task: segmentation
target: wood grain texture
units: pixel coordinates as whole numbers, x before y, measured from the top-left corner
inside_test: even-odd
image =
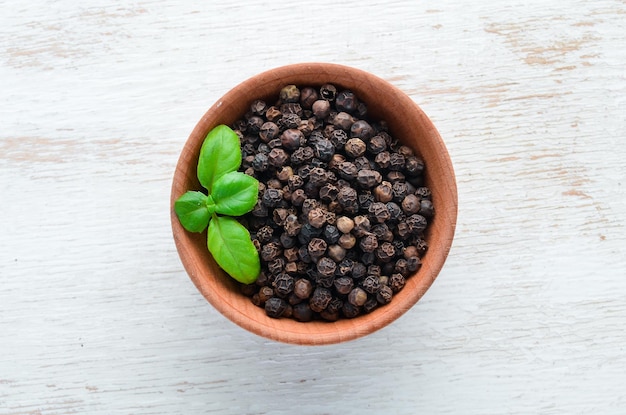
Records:
[[[502,414],[623,413],[625,408],[626,240],[626,144],[626,4],[620,0],[495,2],[444,1],[428,4],[397,0],[385,3],[316,1],[296,6],[286,1],[220,3],[165,1],[12,2],[0,0],[0,192],[2,204],[0,231],[0,414],[278,414],[371,413]],[[190,282],[176,254],[169,221],[169,193],[176,160],[189,133],[203,113],[231,87],[257,73],[283,64],[314,61],[342,63],[372,72],[406,92],[433,120],[448,147],[458,178],[459,214],[455,241],[443,271],[423,299],[395,323],[358,341],[320,348],[298,347],[263,340],[232,324],[209,305]]]

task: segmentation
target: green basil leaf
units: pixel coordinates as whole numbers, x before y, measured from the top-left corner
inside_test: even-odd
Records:
[[[198,178],[201,184],[211,193],[214,182],[220,177],[226,173],[236,171],[239,167],[241,163],[241,151],[239,138],[235,132],[226,125],[219,125],[209,132],[201,148],[197,169]]]
[[[260,272],[260,261],[258,253],[250,238],[248,230],[241,224],[231,217],[213,215],[212,219],[207,232],[207,246],[213,257],[219,266],[227,273],[236,280],[245,284],[253,283],[257,278]]]
[[[174,209],[183,227],[187,230],[193,232],[202,232],[207,226],[210,218],[211,212],[207,206],[207,196],[201,192],[195,191],[188,191],[177,199],[174,205]]]
[[[231,172],[222,176],[215,181],[211,195],[212,199],[215,204],[215,212],[226,215],[235,216],[239,216],[251,211],[257,202],[259,183],[256,179],[246,174],[239,172]]]

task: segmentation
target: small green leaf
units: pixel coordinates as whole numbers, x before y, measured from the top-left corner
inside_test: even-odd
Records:
[[[230,172],[217,179],[214,184],[211,196],[215,204],[215,212],[226,215],[235,216],[239,216],[249,212],[255,205],[257,201],[258,195],[259,182],[254,178],[241,172]]]
[[[207,196],[201,192],[195,191],[188,191],[177,199],[174,205],[174,209],[181,223],[185,229],[191,232],[201,232],[207,227],[211,213],[207,206]]]
[[[227,173],[238,170],[241,163],[241,151],[239,138],[235,132],[226,125],[219,125],[209,132],[201,148],[197,169],[198,178],[201,184],[211,193],[213,185],[218,178]]]
[[[207,234],[207,246],[213,257],[219,266],[227,273],[236,280],[245,284],[253,283],[257,278],[260,272],[260,260],[257,251],[250,238],[250,234],[244,226],[231,217],[213,215]]]

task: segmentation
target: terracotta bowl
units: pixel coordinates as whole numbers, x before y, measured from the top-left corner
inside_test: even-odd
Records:
[[[171,219],[175,243],[182,262],[192,281],[205,298],[226,317],[238,325],[258,335],[278,341],[303,345],[317,345],[337,343],[365,336],[391,323],[412,307],[425,293],[434,281],[446,260],[453,240],[457,215],[457,191],[454,171],[445,145],[432,122],[408,96],[384,80],[364,71],[340,65],[321,63],[306,63],[286,66],[264,72],[245,81],[232,89],[212,106],[198,123],[184,146],[174,174],[171,196]],[[340,89],[350,89],[368,105],[368,117],[374,120],[386,120],[392,135],[414,149],[425,161],[426,169],[425,180],[432,193],[435,215],[428,227],[426,237],[429,249],[422,259],[422,267],[408,279],[404,288],[387,305],[379,307],[372,312],[353,319],[343,319],[336,322],[315,321],[302,323],[288,318],[274,319],[267,317],[263,309],[253,305],[248,297],[241,294],[238,283],[229,277],[217,266],[206,247],[206,233],[196,234],[184,231],[173,210],[174,201],[187,190],[197,190],[201,188],[196,176],[197,161],[202,142],[210,130],[220,124],[231,125],[247,111],[253,100],[258,99],[275,102],[281,87],[290,84],[301,86],[320,86],[325,83],[333,83]]]

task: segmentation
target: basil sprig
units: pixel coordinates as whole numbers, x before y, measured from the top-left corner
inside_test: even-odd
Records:
[[[231,216],[240,216],[252,210],[257,202],[259,183],[255,178],[237,171],[241,163],[241,151],[239,139],[236,133],[226,125],[219,125],[209,132],[201,148],[197,169],[198,178],[202,186],[207,190],[207,194],[199,191],[188,191],[177,199],[174,205],[174,209],[183,227],[190,232],[203,232],[208,226],[207,237],[207,246],[217,264],[236,280],[246,284],[254,283],[260,272],[260,262],[258,253],[251,240],[248,230]]]

